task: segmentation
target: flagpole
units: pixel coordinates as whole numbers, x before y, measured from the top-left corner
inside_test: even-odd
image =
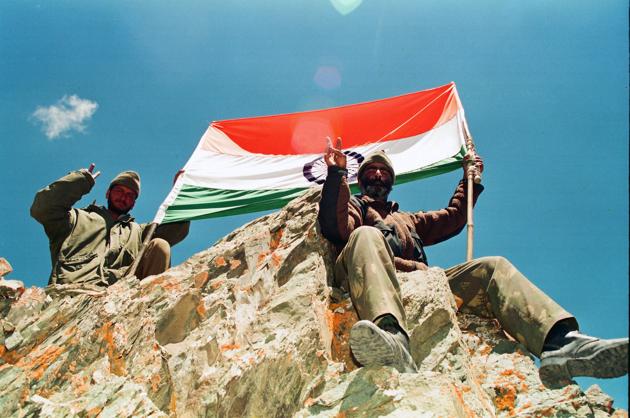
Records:
[[[474,191],[473,191],[475,182],[477,184],[481,183],[481,176],[475,164],[475,157],[477,156],[473,140],[468,130],[466,123],[464,123],[464,130],[467,152],[466,158],[467,194],[467,242],[466,261],[470,261],[473,259],[474,239],[473,198]]]

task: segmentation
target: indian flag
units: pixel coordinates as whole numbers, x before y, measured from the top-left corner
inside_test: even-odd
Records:
[[[270,116],[226,120],[212,122],[184,167],[184,171],[159,209],[154,222],[161,223],[217,217],[278,208],[312,187],[322,187],[328,169],[322,157],[326,149],[328,136],[335,144],[337,136],[342,138],[343,152],[348,156],[348,176],[351,184],[356,183],[356,174],[359,166],[366,156],[377,150],[385,151],[393,163],[398,183],[410,181],[443,173],[459,168],[466,151],[465,142],[468,132],[464,113],[455,84],[452,82],[443,86],[395,97],[374,101],[320,110]]]

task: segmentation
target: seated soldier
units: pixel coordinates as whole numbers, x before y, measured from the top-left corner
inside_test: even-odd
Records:
[[[324,158],[329,170],[323,187],[318,217],[323,234],[342,249],[335,266],[335,280],[338,287],[348,290],[360,320],[351,328],[350,345],[353,355],[362,366],[390,365],[402,372],[411,372],[417,369],[409,352],[409,339],[396,271],[424,270],[428,266],[423,246],[436,244],[457,235],[465,226],[467,218],[467,192],[464,180],[460,181],[447,208],[435,211],[411,213],[399,211],[398,204],[387,200],[395,180],[395,173],[390,159],[381,151],[367,156],[358,170],[358,181],[362,194],[351,197],[347,181],[346,155],[330,145]],[[575,318],[534,285],[503,257],[483,257],[444,270],[451,290],[463,303],[462,308],[472,310],[482,302],[492,312],[506,331],[541,359],[540,375],[544,383],[553,385],[566,383],[576,376],[608,378],[626,375],[628,366],[628,339],[604,340],[581,334]],[[473,200],[482,192],[483,186],[475,184]],[[475,162],[479,170],[483,170],[482,160],[478,156]]]
[[[108,203],[107,208],[93,204],[83,209],[73,208],[74,204],[92,189],[100,172],[93,173],[94,163],[89,168],[72,172],[37,192],[30,211],[32,217],[42,224],[49,239],[52,267],[49,284],[87,283],[103,286],[111,285],[124,276],[140,252],[148,224],[137,224],[129,214],[140,194],[140,177],[135,171],[124,171],[113,179],[105,195]],[[163,272],[170,267],[170,247],[184,239],[188,233],[189,221],[158,226],[141,259],[135,275],[140,279]]]

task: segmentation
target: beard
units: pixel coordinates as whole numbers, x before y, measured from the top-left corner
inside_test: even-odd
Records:
[[[118,205],[110,199],[108,199],[108,210],[115,213],[119,216],[127,214],[131,210],[133,206],[129,207],[122,207]]]
[[[373,180],[368,182],[361,187],[363,193],[368,196],[375,200],[386,201],[388,196],[392,189],[392,185],[383,182],[379,180]]]

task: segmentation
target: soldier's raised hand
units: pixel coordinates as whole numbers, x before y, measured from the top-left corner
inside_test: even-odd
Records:
[[[341,151],[342,145],[342,139],[338,136],[336,143],[336,148],[333,148],[331,138],[327,136],[327,147],[326,152],[324,156],[324,160],[328,166],[337,166],[341,168],[345,169],[347,164],[347,158],[345,154]]]
[[[481,157],[475,153],[469,153],[464,156],[464,160],[462,164],[464,171],[464,176],[467,177],[469,172],[473,175],[474,183],[481,183],[481,174],[484,169],[484,165],[483,161]]]
[[[87,171],[92,177],[95,180],[101,173],[100,171],[94,172],[95,164],[93,163],[92,162],[87,170]]]

